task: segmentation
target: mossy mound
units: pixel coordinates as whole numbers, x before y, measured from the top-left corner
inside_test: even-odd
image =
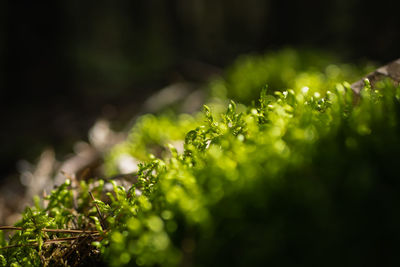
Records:
[[[112,266],[359,266],[396,266],[400,263],[396,249],[400,239],[400,217],[396,210],[400,202],[400,182],[397,171],[400,148],[400,87],[385,79],[371,88],[368,83],[361,93],[360,101],[355,104],[353,92],[347,82],[328,84],[321,89],[307,86],[274,92],[263,90],[257,104],[239,105],[232,101],[225,105],[223,101],[205,107],[202,115],[167,117],[145,117],[135,126],[129,139],[112,153],[107,163],[111,171],[118,170],[118,153],[144,160],[132,176],[132,185],[127,188],[112,180],[68,181],[49,196],[45,206],[38,205],[26,211],[14,234],[7,243],[3,238],[0,261],[4,265],[23,266],[53,264],[75,265],[98,262]],[[164,150],[155,156],[146,154],[155,144]],[[166,142],[181,139],[183,143],[182,151]],[[75,232],[61,231],[71,228],[79,230]]]

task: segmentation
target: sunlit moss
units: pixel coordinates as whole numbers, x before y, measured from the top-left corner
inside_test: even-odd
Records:
[[[321,93],[338,83],[344,81],[348,81],[352,82],[356,80],[363,74],[371,70],[371,66],[361,68],[353,65],[340,63],[334,55],[322,51],[295,50],[287,48],[279,51],[271,52],[262,55],[252,54],[239,57],[226,72],[224,79],[220,79],[213,82],[210,87],[213,95],[219,97],[223,96],[244,103],[249,103],[257,98],[262,88],[268,83],[269,92],[271,93],[277,90],[282,90],[293,89],[297,92],[303,88],[308,87],[312,93],[317,91]]]
[[[9,242],[2,241],[1,246],[25,244],[31,239],[43,242],[50,237],[36,234],[45,227],[68,228],[75,223],[71,210],[80,214],[79,227],[99,230],[102,236],[91,245],[102,253],[101,260],[111,266],[272,266],[318,266],[365,265],[366,261],[379,264],[372,255],[382,237],[394,247],[398,245],[399,237],[397,207],[399,203],[398,154],[400,150],[400,87],[388,81],[380,83],[373,90],[368,84],[356,106],[349,82],[333,83],[345,75],[341,67],[319,58],[304,58],[288,49],[273,56],[241,59],[245,71],[257,71],[249,76],[245,73],[213,86],[225,86],[226,92],[248,101],[253,93],[261,94],[257,102],[244,106],[223,98],[224,89],[219,91],[221,99],[205,106],[201,114],[180,116],[172,115],[159,116],[147,115],[138,120],[127,140],[112,151],[107,163],[110,172],[118,172],[118,157],[125,154],[138,160],[136,182],[128,189],[111,180],[113,191],[104,196],[104,183],[82,182],[80,187],[73,188],[70,182],[62,185],[48,197],[49,204],[46,208],[37,207],[26,211],[19,225],[27,231],[17,231]],[[0,263],[38,266],[42,262],[37,249],[17,247],[3,252]],[[235,92],[231,87],[233,79],[246,80],[233,86],[249,88],[250,95]],[[272,83],[266,87],[262,78],[266,69],[271,71]],[[309,62],[317,62],[321,69],[308,69]],[[178,150],[171,142],[182,140],[182,150]],[[88,190],[94,193],[95,201],[90,200]],[[162,149],[161,153],[154,153],[155,146]],[[99,217],[97,207],[103,215],[105,223]],[[75,211],[75,198],[80,206]],[[259,93],[258,81],[264,90]]]

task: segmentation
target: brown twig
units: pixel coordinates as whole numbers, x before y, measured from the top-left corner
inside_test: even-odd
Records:
[[[46,232],[63,233],[71,233],[88,234],[97,234],[100,232],[96,231],[81,230],[69,229],[48,229],[44,228],[46,229],[41,229]]]
[[[104,231],[106,229],[102,214],[97,204],[96,203],[95,199],[92,193],[89,190],[89,195],[90,195],[95,206],[100,220],[100,223]]]
[[[94,234],[79,236],[71,237],[59,238],[51,239],[44,241],[44,244],[52,244],[56,243],[67,242],[74,241],[80,239],[85,239],[89,237],[89,236],[94,237],[99,236],[99,233],[95,234]]]
[[[50,229],[44,228],[40,230],[46,232],[60,233],[83,234],[97,234],[100,232],[96,231],[81,230],[71,229]],[[25,229],[21,227],[7,226],[0,226],[0,230],[23,230]]]
[[[77,236],[71,237],[57,238],[45,240],[43,243],[43,245],[47,245],[65,242],[69,242],[74,241],[80,239],[86,239],[90,236],[91,237],[98,237],[101,235],[98,233],[92,233],[92,234]],[[34,243],[26,244],[21,244],[11,245],[3,247],[0,247],[0,249],[6,249],[18,247],[31,246],[38,246],[38,243],[36,242],[32,242]]]
[[[23,230],[21,227],[7,226],[0,226],[0,230]]]

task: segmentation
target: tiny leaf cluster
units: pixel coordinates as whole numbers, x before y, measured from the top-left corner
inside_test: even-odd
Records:
[[[76,265],[103,263],[112,266],[337,266],[343,265],[362,266],[397,265],[399,260],[395,253],[390,253],[400,241],[398,206],[400,202],[398,171],[398,154],[400,150],[400,86],[386,80],[371,87],[367,80],[360,96],[355,96],[347,82],[326,85],[323,89],[307,86],[273,92],[267,87],[262,90],[258,102],[245,105],[230,101],[211,102],[205,106],[202,115],[167,117],[145,116],[134,127],[128,140],[111,152],[107,162],[110,173],[118,171],[118,154],[126,154],[141,161],[129,186],[124,186],[117,180],[68,181],[54,191],[44,202],[26,210],[13,235],[7,240],[3,237],[0,241],[0,264],[5,266]],[[184,150],[166,142],[181,140]],[[151,154],[155,146],[162,148],[162,153]],[[61,230],[76,229],[75,233]]]

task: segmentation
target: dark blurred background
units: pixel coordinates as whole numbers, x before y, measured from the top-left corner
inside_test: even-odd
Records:
[[[45,146],[54,146],[59,154],[68,153],[74,141],[86,138],[88,130],[97,118],[102,116],[123,123],[139,109],[142,102],[153,92],[171,83],[182,81],[203,82],[229,64],[240,54],[251,52],[261,52],[289,46],[294,48],[301,47],[322,49],[335,52],[348,62],[369,59],[381,64],[399,57],[400,31],[399,1],[345,0],[327,1],[315,0],[303,1],[259,0],[164,0],[84,1],[72,0],[67,1],[5,1],[0,4],[1,13],[0,44],[1,55],[0,90],[1,107],[0,118],[0,179],[15,171],[16,160],[23,158],[33,160]]]

